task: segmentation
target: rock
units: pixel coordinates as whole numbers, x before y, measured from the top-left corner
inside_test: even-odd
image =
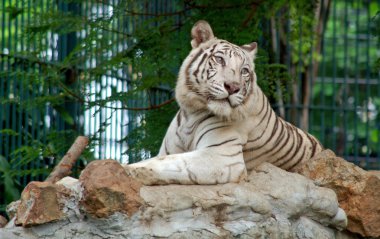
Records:
[[[21,195],[21,202],[17,210],[16,217],[15,225],[21,225],[25,227],[41,224],[58,220],[63,218],[64,216],[63,212],[60,210],[61,206],[58,200],[58,194],[69,194],[63,186],[42,182],[31,182],[25,188]]]
[[[84,189],[83,194],[83,198],[81,201],[81,205],[85,208],[86,212],[98,217],[106,217],[116,212],[123,212],[132,215],[138,210],[142,203],[142,201],[139,195],[141,184],[128,176],[122,166],[116,160],[98,160],[90,163],[82,172],[79,179]]]
[[[6,212],[9,218],[11,219],[15,217],[17,212],[17,208],[18,208],[21,202],[20,200],[16,200],[18,201],[14,201],[7,205],[6,210]]]
[[[323,224],[328,225],[330,224],[337,228],[342,229],[347,226],[347,218],[343,210],[339,208],[339,206],[336,195],[333,190],[315,186],[313,182],[300,175],[284,171],[279,168],[267,163],[264,163],[259,166],[256,169],[248,178],[253,190],[263,193],[274,207],[274,210],[277,211],[288,218],[296,217],[299,215],[305,215],[310,218]]]
[[[24,227],[28,227],[64,219],[74,214],[79,215],[78,203],[81,196],[81,188],[78,180],[69,177],[68,176],[55,184],[47,182],[31,182],[26,186],[21,195],[21,200],[11,203],[7,208],[11,218],[13,217],[13,213],[16,207],[15,225],[20,225]]]
[[[143,227],[135,231],[136,235],[145,233],[148,228],[150,236],[163,237],[169,237],[174,234],[184,231],[208,231],[213,232],[215,236],[238,235],[257,224],[264,226],[270,218],[272,214],[271,206],[262,194],[250,191],[243,185],[229,184],[205,186],[193,185],[183,186],[177,185],[159,186],[146,186],[141,188],[141,196],[147,204],[140,220],[142,225],[149,225],[149,228]]]
[[[347,214],[348,222],[347,230],[354,232],[366,237],[380,237],[380,178],[373,172],[368,172],[341,158],[335,156],[333,152],[329,150],[325,150],[303,165],[296,169],[296,172],[314,180],[317,185],[333,189],[337,195],[340,207],[344,209]]]
[[[349,239],[356,238],[339,230],[343,228],[346,221],[345,213],[338,206],[337,197],[332,190],[318,187],[309,179],[297,174],[286,172],[270,164],[263,164],[250,174],[247,181],[220,185],[186,185],[142,186],[126,176],[122,167],[115,161],[96,161],[88,165],[81,175],[79,181],[72,178],[64,178],[54,186],[44,183],[35,183],[29,186],[23,191],[51,195],[47,198],[56,198],[56,205],[46,204],[54,209],[58,219],[49,223],[26,227],[17,227],[11,222],[4,228],[0,230],[0,238],[26,238],[30,239],[77,238],[85,239],[96,238],[167,238],[171,239],[186,238],[272,238],[288,239],[313,238]],[[60,194],[61,187],[70,191],[69,196]],[[37,208],[32,214],[45,213],[40,211],[40,207],[32,207],[30,211]],[[19,208],[24,208],[25,200],[23,200]]]
[[[4,216],[0,215],[0,228],[2,228],[6,226],[8,222],[8,221]]]
[[[368,171],[369,174],[377,177],[380,178],[380,171],[374,170],[370,171]]]

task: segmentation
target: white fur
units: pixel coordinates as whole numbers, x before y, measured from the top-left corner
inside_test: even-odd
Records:
[[[245,178],[247,171],[264,161],[268,161],[282,165],[286,169],[291,167],[296,160],[310,158],[315,151],[321,150],[321,146],[315,146],[315,140],[310,140],[311,136],[301,130],[292,128],[290,124],[278,119],[258,85],[254,68],[254,60],[257,49],[256,42],[240,47],[214,37],[210,26],[203,20],[193,26],[192,35],[193,39],[191,43],[193,48],[184,61],[180,69],[176,89],[176,97],[180,110],[170,125],[160,150],[159,156],[142,162],[124,166],[128,174],[147,185],[176,183],[185,184],[211,184],[233,182],[237,182]],[[276,139],[282,139],[281,144],[287,139],[290,143],[285,145],[281,151],[277,150],[279,143]],[[234,86],[236,90],[228,92],[227,84]],[[283,152],[288,152],[295,157],[287,160],[288,154]],[[248,69],[251,77],[247,77],[247,72],[241,69]],[[269,159],[266,155],[273,151],[273,155]],[[232,51],[223,52],[227,48]],[[260,137],[260,140],[253,140]]]

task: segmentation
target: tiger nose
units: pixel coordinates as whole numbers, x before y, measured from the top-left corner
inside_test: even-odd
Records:
[[[224,87],[227,91],[229,94],[230,95],[234,94],[238,92],[239,92],[240,88],[238,84],[236,83],[224,83]]]

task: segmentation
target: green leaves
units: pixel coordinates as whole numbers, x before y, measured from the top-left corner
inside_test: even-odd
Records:
[[[20,193],[17,187],[17,182],[15,176],[16,173],[14,169],[12,169],[6,158],[0,155],[0,178],[1,178],[0,182],[0,186],[4,186],[4,193],[6,202],[10,202],[18,199],[20,195]]]
[[[60,115],[65,122],[70,125],[74,125],[74,120],[73,118],[69,113],[64,107],[58,105],[54,105],[53,107]]]
[[[11,21],[12,20],[14,20],[18,15],[23,13],[25,9],[14,6],[8,6],[7,8],[6,6],[5,12],[9,13]]]

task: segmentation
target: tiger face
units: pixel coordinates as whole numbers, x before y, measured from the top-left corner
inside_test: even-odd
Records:
[[[192,28],[192,40],[191,44],[193,49],[185,60],[180,70],[176,91],[176,97],[181,107],[195,111],[204,109],[209,111],[216,115],[229,120],[244,118],[249,115],[249,109],[252,108],[252,95],[256,82],[256,78],[253,61],[257,48],[257,43],[252,43],[241,47],[220,39],[215,38],[211,29],[208,23],[204,21],[200,21]]]

